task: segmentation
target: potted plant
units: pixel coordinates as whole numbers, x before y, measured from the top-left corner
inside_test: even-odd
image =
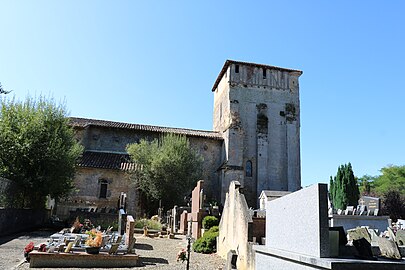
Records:
[[[85,233],[88,234],[88,238],[85,243],[86,246],[85,249],[88,254],[98,254],[100,250],[102,241],[102,233],[94,229]]]

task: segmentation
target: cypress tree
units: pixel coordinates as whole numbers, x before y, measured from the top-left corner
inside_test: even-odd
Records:
[[[354,176],[351,164],[350,163],[343,165],[339,166],[336,176],[332,179],[332,175],[330,178],[330,189],[331,199],[335,208],[338,209],[345,209],[348,205],[357,206],[359,197],[359,191],[358,184]]]

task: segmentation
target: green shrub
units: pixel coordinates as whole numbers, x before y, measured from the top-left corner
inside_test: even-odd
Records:
[[[135,221],[135,228],[144,228],[144,226],[147,226],[148,229],[159,230],[161,230],[162,226],[163,225],[159,222],[154,220],[148,219],[140,219]]]
[[[203,234],[203,236],[195,241],[193,245],[193,249],[195,252],[208,254],[209,253],[215,253],[216,251],[216,239],[219,235],[219,231],[218,226],[213,226],[213,227]]]
[[[207,230],[214,226],[218,226],[219,224],[219,219],[214,216],[207,216],[203,219],[202,224],[203,228]]]

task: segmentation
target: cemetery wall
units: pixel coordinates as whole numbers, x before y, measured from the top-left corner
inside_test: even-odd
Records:
[[[50,213],[48,210],[21,209],[0,209],[0,236],[9,235],[15,233],[32,230],[40,227],[44,225],[48,221]]]

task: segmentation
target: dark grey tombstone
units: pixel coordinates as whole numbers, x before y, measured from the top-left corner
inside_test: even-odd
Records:
[[[227,255],[226,268],[224,269],[228,270],[237,269],[236,267],[237,259],[237,255],[235,250],[230,250]]]
[[[368,241],[364,238],[359,238],[361,239],[353,240],[353,245],[356,249],[358,253],[357,257],[360,259],[369,260],[375,260],[374,256],[373,256],[370,242]]]
[[[329,231],[338,231],[339,233],[339,246],[345,246],[347,243],[347,239],[346,234],[344,230],[343,226],[339,226],[335,227],[329,227]]]
[[[367,209],[371,211],[373,214],[373,212],[375,209],[379,209],[381,208],[380,206],[381,202],[380,198],[377,197],[363,196],[358,200],[359,205],[363,205],[367,207]]]

